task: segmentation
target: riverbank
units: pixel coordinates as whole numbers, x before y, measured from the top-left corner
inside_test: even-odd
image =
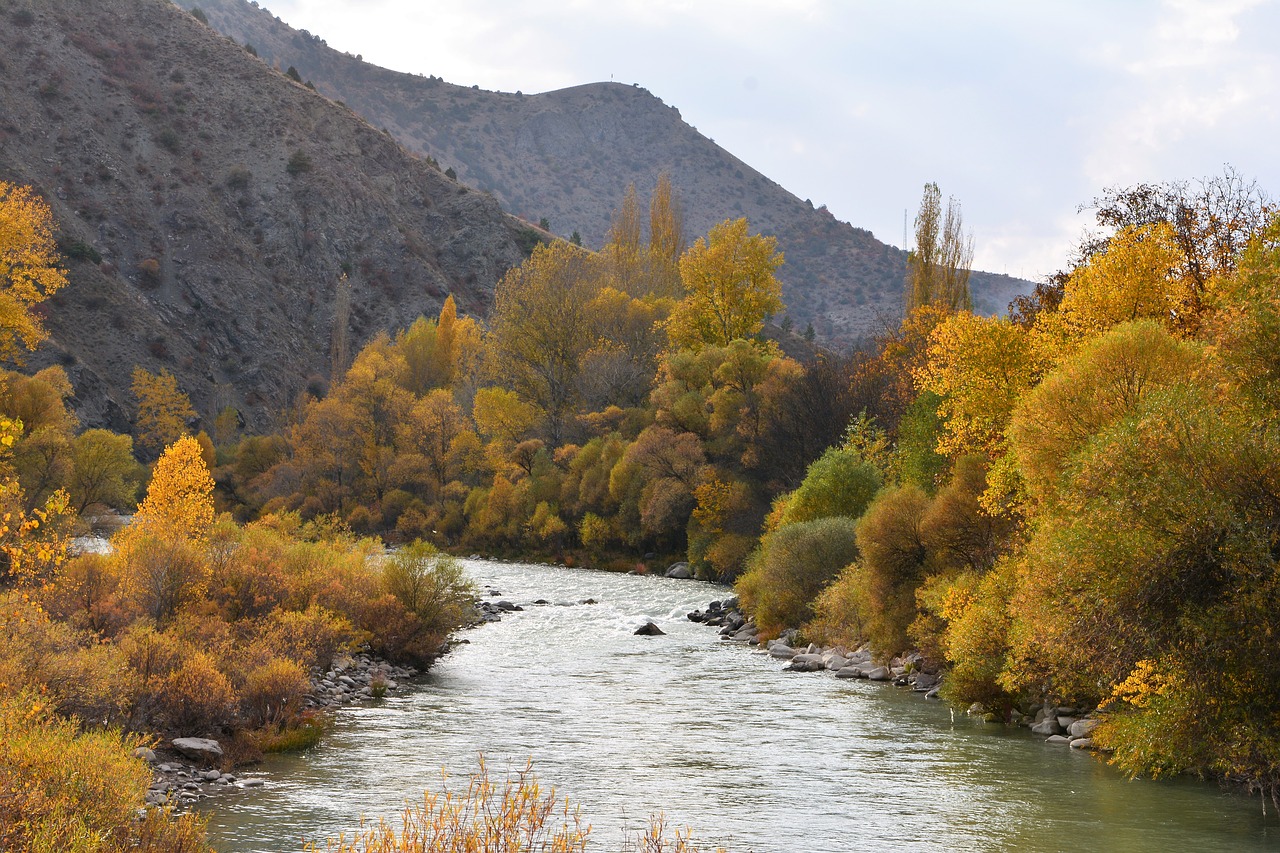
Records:
[[[168,806],[178,811],[186,810],[200,801],[236,790],[263,787],[268,780],[247,769],[260,761],[256,758],[237,763],[234,746],[212,738],[179,737],[166,741],[156,749],[140,748],[134,754],[151,765],[153,781],[146,795],[147,806]],[[402,689],[403,683],[421,674],[417,667],[396,665],[364,652],[336,656],[327,670],[312,672],[310,690],[303,701],[308,715],[328,715],[342,707],[381,698]],[[316,720],[317,734],[325,728],[324,720]]]
[[[803,648],[793,647],[797,632],[791,628],[780,638],[767,640],[761,649],[772,658],[786,664],[782,669],[787,672],[829,672],[837,679],[863,679],[873,682],[885,682],[920,693],[926,699],[939,699],[944,675],[937,666],[917,652],[893,658],[886,663],[877,662],[868,643],[852,651],[840,646],[820,646],[809,644]],[[976,703],[965,712],[984,721],[1028,729],[1031,734],[1045,737],[1045,743],[1085,750],[1097,750],[1091,735],[1098,723],[1095,710],[1041,703],[1022,709],[1015,707],[1002,716]],[[723,640],[761,648],[758,630],[753,619],[741,612],[736,597],[725,600],[713,600],[704,608],[688,612],[686,619],[718,629]]]

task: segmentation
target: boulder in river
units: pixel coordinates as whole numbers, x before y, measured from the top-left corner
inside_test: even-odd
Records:
[[[693,575],[688,562],[679,562],[670,566],[664,575],[669,578],[682,579],[691,579]]]
[[[634,635],[647,636],[654,636],[665,635],[665,632],[660,629],[654,622],[650,621],[634,631]]]
[[[172,745],[175,750],[191,759],[207,761],[211,763],[221,761],[223,755],[223,751],[218,741],[205,738],[186,737],[173,739]]]

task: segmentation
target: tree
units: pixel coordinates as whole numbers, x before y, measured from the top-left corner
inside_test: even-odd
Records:
[[[166,448],[157,462],[145,497],[136,512],[133,526],[169,538],[198,539],[203,537],[214,519],[213,480],[205,463],[199,442],[191,436],[185,436]]]
[[[1195,182],[1178,181],[1161,184],[1140,184],[1127,188],[1109,188],[1084,209],[1093,209],[1099,225],[1116,233],[1128,229],[1163,224],[1172,228],[1172,242],[1180,256],[1177,271],[1188,278],[1197,297],[1203,295],[1212,277],[1233,272],[1249,240],[1265,228],[1274,209],[1273,201],[1252,181],[1247,181],[1228,165],[1222,175],[1202,179]],[[1085,259],[1104,249],[1112,235],[1104,234],[1085,240],[1078,252]]]
[[[73,504],[79,513],[94,503],[113,507],[126,507],[134,498],[136,483],[132,480],[137,467],[132,454],[132,439],[127,435],[119,435],[103,429],[90,429],[76,437],[71,445],[71,472],[68,487]]]
[[[22,349],[32,350],[47,336],[42,321],[32,309],[66,285],[66,273],[59,265],[60,257],[53,236],[54,227],[50,208],[31,189],[0,181],[0,360],[20,362]]]
[[[131,390],[137,402],[136,428],[138,435],[138,442],[144,449],[158,454],[161,450],[175,442],[188,432],[187,422],[197,416],[187,395],[179,389],[176,379],[168,370],[162,369],[159,374],[153,374],[138,365],[134,367]]]
[[[994,457],[1002,451],[1004,434],[1010,415],[1022,394],[1036,383],[1049,364],[1038,336],[1003,318],[989,319],[963,312],[954,314],[933,329],[929,336],[928,362],[914,373],[919,389],[938,395],[938,414],[943,418],[944,430],[938,441],[938,452],[948,457],[976,451]]]
[[[766,318],[782,310],[781,287],[774,273],[783,262],[783,255],[776,251],[776,238],[749,234],[747,219],[724,221],[713,227],[706,239],[700,238],[680,259],[680,274],[688,294],[677,305],[669,321],[669,337],[673,348],[699,349],[708,345],[726,346],[735,339],[751,337],[760,331]]]
[[[498,285],[489,339],[489,372],[539,411],[547,437],[557,445],[565,434],[579,397],[579,378],[583,356],[594,344],[589,333],[587,305],[597,292],[590,256],[585,251],[560,240],[550,245],[539,245],[522,265],[509,271]]]
[[[665,296],[678,296],[681,288],[679,265],[679,259],[686,249],[683,212],[679,199],[675,192],[669,175],[665,172],[660,175],[650,201],[650,219],[648,255],[651,277],[651,290]]]
[[[944,215],[942,210],[940,189],[936,183],[927,183],[925,187],[915,225],[916,248],[908,255],[906,280],[906,314],[924,305],[935,305],[949,312],[971,309],[968,283],[973,257],[972,237],[964,233],[959,203],[953,198],[949,199]]]

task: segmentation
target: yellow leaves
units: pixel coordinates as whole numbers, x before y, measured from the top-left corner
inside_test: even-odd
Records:
[[[688,294],[676,306],[668,322],[668,332],[672,349],[699,349],[707,345],[727,345],[735,339],[748,338],[760,331],[766,318],[782,310],[781,287],[774,273],[783,262],[783,255],[776,250],[776,238],[748,234],[748,221],[743,219],[725,221],[712,228],[706,239],[700,238],[680,259],[680,274]]]
[[[59,265],[60,258],[53,236],[53,221],[49,206],[29,188],[0,181],[0,360],[19,360],[20,348],[33,349],[46,335],[43,325],[31,309],[66,285],[66,273]]]
[[[1127,678],[1113,687],[1111,695],[1106,704],[1117,702],[1125,702],[1136,708],[1147,708],[1155,698],[1164,696],[1177,688],[1178,678],[1163,671],[1155,661],[1148,659],[1143,659],[1136,662],[1133,669]]]
[[[998,455],[1010,415],[1021,396],[1034,385],[1050,362],[1038,337],[1005,318],[983,318],[963,311],[944,320],[930,332],[927,363],[913,371],[917,385],[942,397],[937,410],[947,428],[938,443],[938,452],[951,457],[970,452],[982,453],[992,458]]]
[[[197,415],[186,394],[179,389],[176,379],[169,371],[162,369],[159,374],[153,374],[140,367],[134,367],[131,390],[138,403],[137,429],[139,445],[157,451],[176,441],[187,432],[187,421]]]
[[[1166,222],[1142,227],[1128,227],[1117,233],[1108,244],[1106,251],[1098,254],[1072,273],[1066,285],[1063,300],[1057,313],[1043,316],[1040,321],[1046,328],[1061,323],[1064,337],[1078,341],[1100,334],[1118,324],[1141,319],[1154,319],[1171,329],[1194,329],[1199,308],[1194,282],[1178,273],[1182,261],[1173,227]]]
[[[206,534],[214,518],[214,506],[212,496],[214,483],[204,460],[200,443],[193,437],[185,436],[166,448],[155,467],[146,497],[137,510],[133,527],[186,539],[200,539]]]

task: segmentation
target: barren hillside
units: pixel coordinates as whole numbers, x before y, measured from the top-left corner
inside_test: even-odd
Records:
[[[239,406],[253,426],[262,427],[288,408],[298,391],[328,379],[335,328],[335,299],[344,274],[350,286],[349,345],[351,353],[380,330],[402,328],[421,312],[435,312],[450,291],[466,313],[485,314],[501,274],[522,258],[532,232],[502,212],[495,199],[455,182],[341,105],[288,78],[165,0],[0,0],[0,179],[35,186],[54,207],[72,283],[47,308],[51,337],[33,363],[62,362],[72,379],[82,421],[126,429],[133,413],[128,381],[134,365],[173,371],[206,419],[227,403]]]

